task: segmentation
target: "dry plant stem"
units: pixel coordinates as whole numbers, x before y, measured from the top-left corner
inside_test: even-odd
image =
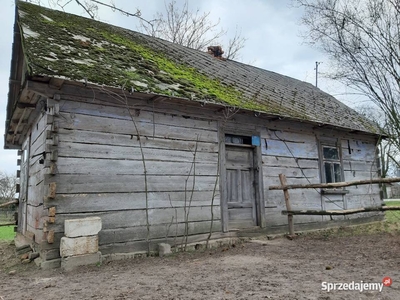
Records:
[[[135,119],[130,110],[127,103],[126,103],[129,114],[133,122],[135,129],[137,133],[137,137],[141,154],[142,161],[144,173],[145,193],[145,201],[146,211],[145,209],[146,217],[146,226],[147,232],[146,236],[147,248],[148,255],[150,255],[150,244],[149,239],[150,233],[149,212],[148,188],[148,184],[147,171],[145,157],[143,147],[139,130],[136,123]]]
[[[146,225],[147,232],[146,236],[147,250],[147,254],[150,255],[150,244],[149,240],[150,234],[149,211],[148,187],[147,169],[145,157],[139,129],[136,121],[134,116],[131,111],[128,103],[128,99],[123,89],[124,96],[122,97],[115,93],[109,91],[101,87],[101,91],[105,92],[116,100],[124,104],[126,108],[134,126],[136,132],[140,150],[143,167],[144,173],[145,195],[145,203]]]
[[[170,205],[174,210],[175,214],[175,232],[173,244],[174,245],[175,253],[177,250],[177,243],[176,243],[178,232],[178,223],[177,212],[177,208],[172,205],[172,203],[171,199],[170,194],[168,194]],[[174,217],[172,217],[171,224],[172,227],[172,224]]]
[[[213,225],[214,221],[214,214],[213,209],[216,191],[217,189],[219,178],[220,159],[220,152],[218,152],[217,167],[217,174],[216,179],[214,185],[212,197],[211,202],[211,218],[210,229],[209,234],[207,238],[206,245],[205,249],[208,249],[209,242],[211,238],[212,234]]]
[[[212,197],[211,202],[211,218],[210,229],[209,234],[207,238],[206,245],[205,249],[208,249],[209,242],[211,238],[214,220],[214,214],[213,209],[215,197],[216,192],[219,180],[220,172],[220,161],[221,155],[220,151],[218,151],[217,164],[217,174],[216,179],[214,185]],[[239,110],[240,109],[225,107],[223,114],[224,118],[220,129],[222,130],[225,129],[226,123],[229,118],[236,114]]]
[[[187,177],[185,181],[185,196],[184,211],[184,215],[185,229],[182,244],[184,244],[184,251],[186,251],[189,231],[189,215],[192,202],[196,180],[196,158],[198,146],[198,142],[199,138],[198,135],[196,139],[195,149],[193,154],[193,158],[191,166]],[[190,198],[189,200],[189,204],[187,206],[187,187],[188,181],[192,172],[193,169],[193,179]]]

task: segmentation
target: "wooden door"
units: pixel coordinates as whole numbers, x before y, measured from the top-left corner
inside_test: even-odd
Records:
[[[254,152],[252,147],[232,146],[226,145],[226,187],[228,215],[228,222],[229,230],[236,229],[250,228],[257,225],[254,173]]]

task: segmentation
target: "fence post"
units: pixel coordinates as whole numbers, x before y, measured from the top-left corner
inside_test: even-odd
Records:
[[[286,187],[287,184],[286,177],[284,174],[279,174],[279,177],[281,185],[283,188],[284,195],[286,207],[287,211],[289,212],[291,211],[290,198],[288,190]],[[289,232],[289,236],[293,237],[295,235],[294,231],[294,227],[293,216],[291,213],[288,213],[288,222]]]

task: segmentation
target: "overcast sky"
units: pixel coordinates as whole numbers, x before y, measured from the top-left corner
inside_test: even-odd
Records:
[[[241,30],[242,35],[247,38],[245,47],[241,52],[240,61],[262,68],[315,84],[315,61],[323,62],[319,67],[321,72],[326,72],[329,65],[326,56],[304,43],[301,33],[304,29],[300,24],[301,10],[292,6],[290,0],[250,0],[246,1],[240,0],[189,0],[189,9],[211,12],[210,17],[216,21],[220,19],[221,26],[233,35],[237,26]],[[1,134],[0,145],[0,172],[6,172],[14,174],[17,168],[16,162],[17,158],[16,150],[3,150],[8,82],[10,67],[13,28],[15,7],[14,0],[2,0],[2,18],[1,22],[2,32],[0,36],[0,130]],[[114,0],[115,4],[125,10],[133,12],[140,8],[144,19],[152,19],[157,11],[164,11],[164,0]],[[352,107],[358,101],[347,94],[345,89],[334,83],[320,76],[318,82],[319,88],[333,95],[338,99]],[[99,15],[102,21],[135,30],[139,27],[135,18],[129,18],[108,9],[101,9]],[[84,16],[83,10],[73,5],[68,5],[64,10]],[[48,0],[42,0],[42,5],[48,5]],[[178,5],[184,0],[177,0]]]

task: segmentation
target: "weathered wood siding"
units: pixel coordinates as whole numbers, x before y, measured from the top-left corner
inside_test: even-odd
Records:
[[[265,162],[263,166],[267,188],[270,185],[280,185],[279,177],[280,172],[287,177],[288,184],[298,184],[321,183],[318,145],[316,134],[307,124],[300,127],[293,124],[287,124],[290,126],[283,126],[267,129],[262,133],[265,140],[262,151]],[[289,191],[291,205],[292,209],[322,209],[324,202],[328,199],[321,195],[320,189],[299,189]],[[287,223],[287,217],[282,215],[280,211],[286,209],[283,195],[283,191],[269,191],[266,203],[267,219],[267,223],[274,225],[282,225]],[[295,223],[314,222],[322,221],[322,217],[318,216],[295,216]],[[337,205],[337,209],[343,208],[343,205]],[[333,200],[330,196],[328,200]]]
[[[262,144],[264,183],[265,189],[270,185],[280,185],[278,176],[281,172],[286,175],[288,184],[297,184],[320,183],[321,179],[319,156],[319,139],[327,137],[337,139],[341,144],[341,151],[344,173],[344,180],[349,181],[379,177],[375,161],[375,143],[373,139],[365,136],[346,133],[339,131],[330,131],[308,125],[282,122],[282,125],[271,126],[262,131]],[[289,191],[291,200],[292,209],[331,209],[335,210],[357,208],[380,204],[379,185],[348,187],[348,194],[325,194],[319,189],[298,189]],[[281,225],[287,223],[287,217],[280,215],[280,211],[286,209],[282,191],[267,191],[266,203],[267,225]],[[294,222],[298,223],[337,219],[358,218],[366,215],[360,214],[356,215],[331,217],[311,216],[296,216]]]
[[[46,200],[46,206],[55,206],[57,211],[54,224],[49,225],[48,230],[54,231],[57,239],[62,235],[64,220],[96,215],[102,218],[103,228],[99,234],[100,250],[105,253],[145,250],[140,245],[145,243],[147,236],[153,241],[166,240],[172,243],[177,236],[179,244],[185,231],[185,222],[188,221],[188,235],[208,234],[211,228],[211,203],[214,187],[216,188],[213,211],[213,231],[221,231],[217,169],[218,163],[218,146],[217,121],[195,117],[195,113],[182,115],[172,113],[158,108],[157,104],[128,109],[122,105],[77,102],[64,95],[59,103],[60,113],[55,119],[58,129],[58,157],[55,165],[56,173],[48,178],[46,184],[53,182],[57,186],[55,198]],[[146,213],[146,205],[148,209],[149,233],[147,229]],[[143,156],[145,161],[146,169],[144,169]]]
[[[261,163],[257,169],[258,179],[256,193],[261,202],[264,219],[259,218],[267,227],[286,226],[288,217],[281,215],[281,211],[286,209],[282,191],[268,191],[269,185],[280,185],[278,174],[286,174],[288,184],[321,183],[318,142],[321,137],[335,138],[341,141],[344,175],[346,181],[378,177],[375,163],[375,141],[366,135],[351,134],[338,130],[327,130],[322,127],[253,115],[247,112],[224,109],[210,105],[203,106],[189,101],[176,103],[156,96],[138,99],[131,95],[121,96],[101,89],[93,90],[65,84],[59,92],[61,96],[48,101],[47,113],[42,115],[32,129],[31,140],[31,156],[46,151],[45,164],[39,164],[40,155],[31,159],[30,164],[28,224],[35,233],[45,259],[58,257],[59,240],[63,235],[64,220],[92,216],[101,216],[104,228],[99,233],[100,250],[103,254],[147,250],[147,237],[152,242],[152,250],[157,242],[181,243],[186,229],[190,241],[205,240],[212,226],[212,232],[221,232],[223,228],[221,216],[228,220],[221,201],[218,175],[225,176],[226,170],[218,170],[219,161],[223,164],[225,152],[219,157],[219,152],[224,142],[224,133],[250,136],[255,135],[261,137],[261,146],[254,152],[256,164]],[[319,189],[290,190],[292,209],[336,209],[364,207],[380,203],[378,185],[347,188],[348,194],[322,195]],[[318,216],[295,216],[295,223],[308,223],[331,219]],[[44,87],[41,94],[47,94],[49,87]],[[146,208],[148,212],[149,232],[147,227]],[[350,218],[364,216],[360,214],[346,217]],[[214,207],[210,205],[214,194]]]
[[[26,214],[25,218],[26,226],[26,231],[34,234],[34,241],[37,243],[41,243],[45,237],[43,230],[43,225],[46,220],[47,210],[43,205],[44,201],[45,184],[44,182],[47,169],[44,163],[44,157],[42,153],[46,151],[46,131],[50,126],[47,121],[49,116],[45,113],[41,113],[33,124],[27,139],[29,143],[29,162],[27,188],[27,200],[25,204],[24,202],[20,203],[26,207]],[[26,234],[23,228],[20,232]],[[25,181],[25,177],[20,179]],[[20,184],[26,184],[26,181]],[[28,233],[27,236],[31,236]]]
[[[346,181],[349,181],[374,178],[379,178],[377,162],[375,154],[376,152],[376,145],[372,139],[360,138],[356,136],[352,136],[347,139],[343,139],[342,142],[344,172]],[[372,185],[353,186],[346,188],[349,192],[346,196],[347,204],[347,208],[350,209],[371,206],[378,206],[382,204],[382,200],[380,196],[380,189],[379,185],[376,184]],[[362,214],[350,215],[345,218],[358,218],[367,215],[372,215],[383,214],[381,213],[371,213],[369,214]]]

